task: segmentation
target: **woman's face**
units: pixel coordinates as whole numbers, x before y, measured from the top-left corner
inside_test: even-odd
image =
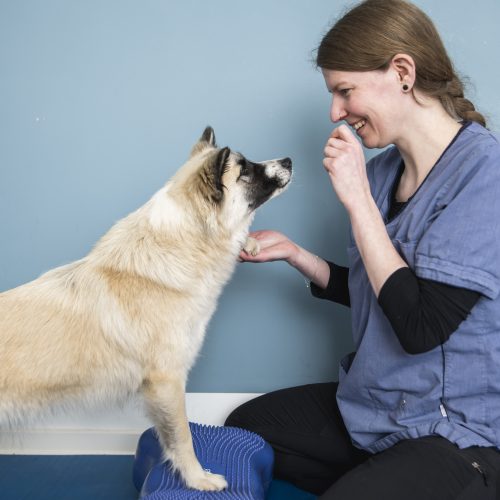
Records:
[[[403,106],[401,84],[397,72],[390,68],[386,71],[377,70],[362,72],[350,72],[322,69],[323,74],[328,91],[332,94],[332,101],[330,113],[331,120],[335,123],[344,120],[351,126],[367,148],[381,148],[396,142],[402,130]]]

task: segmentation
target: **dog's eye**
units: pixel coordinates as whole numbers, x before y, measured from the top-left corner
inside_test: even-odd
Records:
[[[240,173],[238,179],[244,182],[249,182],[250,178],[250,172],[248,167],[244,164],[243,163],[240,167]]]

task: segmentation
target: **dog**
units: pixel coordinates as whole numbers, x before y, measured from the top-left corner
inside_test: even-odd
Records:
[[[143,395],[148,414],[155,426],[164,454],[189,488],[211,491],[227,488],[225,477],[203,470],[195,455],[185,409],[185,388],[188,374],[202,345],[207,325],[215,309],[219,295],[233,272],[242,248],[255,255],[259,250],[257,241],[247,236],[256,208],[283,191],[291,180],[292,168],[290,158],[255,163],[227,147],[218,148],[212,127],[207,127],[194,147],[188,160],[147,203],[115,224],[97,243],[85,258],[47,272],[33,281],[0,294],[0,427],[18,425],[54,409],[81,404],[85,406],[122,402],[135,393]]]

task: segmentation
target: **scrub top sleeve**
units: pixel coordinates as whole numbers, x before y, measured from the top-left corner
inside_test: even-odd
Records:
[[[491,299],[496,298],[500,290],[500,148],[497,144],[481,152],[476,151],[459,166],[437,198],[436,211],[429,219],[427,228],[417,245],[415,252],[415,272],[418,277],[432,280],[476,291]]]

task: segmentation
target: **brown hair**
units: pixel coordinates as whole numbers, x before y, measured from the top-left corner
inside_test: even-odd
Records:
[[[471,101],[465,98],[463,83],[456,73],[442,41],[433,23],[427,15],[414,5],[404,0],[366,0],[355,7],[338,20],[322,39],[317,52],[316,63],[319,68],[343,71],[366,71],[387,69],[393,56],[399,53],[405,53],[412,57],[416,66],[416,74],[415,87],[426,95],[438,98],[447,112],[455,119],[476,121],[485,127],[487,121],[475,108]]]

